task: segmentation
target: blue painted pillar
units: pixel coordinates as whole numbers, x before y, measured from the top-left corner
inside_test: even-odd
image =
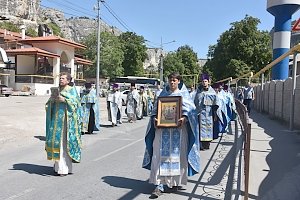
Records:
[[[268,0],[267,5],[267,11],[271,13],[275,17],[275,21],[273,41],[273,60],[290,50],[291,31],[291,18],[294,13],[300,8],[300,0]],[[272,68],[272,80],[283,80],[288,78],[289,66],[289,58],[287,57]]]

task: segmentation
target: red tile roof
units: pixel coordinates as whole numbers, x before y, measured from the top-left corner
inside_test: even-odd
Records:
[[[5,37],[3,38],[7,40],[18,39],[22,39],[22,35],[21,33],[9,31],[5,29],[0,29],[0,36]],[[24,36],[27,38],[32,38],[29,36]]]
[[[20,42],[29,44],[40,43],[46,43],[55,42],[63,44],[77,48],[85,49],[86,47],[85,45],[78,43],[56,36],[46,36],[44,37],[34,37],[22,40]]]
[[[35,47],[31,47],[31,48],[12,49],[6,50],[6,52],[9,56],[18,55],[39,55],[53,58],[60,57],[59,55],[43,50]]]
[[[93,62],[92,61],[77,57],[75,57],[75,62],[79,64],[92,65],[93,65]]]

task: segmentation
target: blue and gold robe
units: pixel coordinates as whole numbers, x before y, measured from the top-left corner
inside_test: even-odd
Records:
[[[186,117],[187,121],[183,128],[160,128],[161,130],[155,128],[154,123],[154,117],[156,117],[157,111],[157,100],[155,103],[151,118],[150,118],[146,132],[145,139],[146,147],[142,167],[151,170],[151,165],[153,154],[153,142],[156,136],[158,131],[162,131],[161,138],[161,144],[159,144],[161,148],[159,157],[164,158],[168,157],[168,159],[162,160],[160,162],[160,169],[161,173],[160,176],[167,176],[178,175],[178,171],[180,167],[179,155],[181,151],[180,148],[181,133],[183,134],[187,134],[187,145],[186,158],[188,165],[187,167],[188,171],[187,175],[190,176],[200,172],[200,155],[199,150],[200,146],[199,141],[199,130],[197,120],[197,115],[194,104],[184,84],[180,83],[179,86],[179,92],[171,93],[169,90],[169,86],[166,86],[162,92],[160,93],[159,97],[168,96],[182,96],[182,115]],[[170,174],[162,174],[163,171]],[[187,132],[182,131],[183,129]]]
[[[80,114],[80,99],[76,90],[75,87],[67,86],[62,90],[59,94],[65,98],[65,102],[51,102],[49,99],[46,105],[46,148],[47,156],[48,160],[59,160],[60,156],[60,148],[62,140],[62,135],[64,131],[66,125],[67,135],[67,144],[68,154],[74,162],[80,162],[81,158],[81,137]]]
[[[214,126],[215,122],[214,123],[213,113],[217,115],[215,119],[216,120],[220,120],[218,121],[223,122],[223,118],[219,108],[220,103],[216,93],[213,88],[209,86],[208,90],[206,92],[200,85],[197,89],[195,96],[194,102],[198,113],[198,119],[200,130],[200,141],[204,141],[208,142],[213,140],[216,137],[212,136],[218,134],[217,132],[216,134],[217,129],[214,130]],[[213,112],[213,108],[215,105],[215,111]]]
[[[88,132],[88,128],[90,116],[91,112],[90,114],[91,107],[93,109],[94,113],[94,117],[95,125],[93,130],[90,131],[99,131],[100,129],[100,120],[99,105],[95,89],[91,89],[88,93],[84,93],[84,91],[81,95],[82,115],[82,132]]]

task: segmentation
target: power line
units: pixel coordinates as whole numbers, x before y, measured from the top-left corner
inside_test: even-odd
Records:
[[[126,24],[114,11],[109,5],[107,2],[102,2],[102,3],[109,13],[118,21],[120,25],[128,31],[131,32],[136,32]],[[54,0],[45,0],[52,3],[63,7],[67,9],[67,10],[74,11],[77,13],[84,14],[90,16],[91,16],[94,18],[96,16],[89,15],[91,14],[82,11],[82,10],[86,11],[90,11],[81,6],[76,5],[76,8],[80,8],[81,10],[73,8],[68,5],[64,4],[60,2],[54,2]],[[111,24],[113,24],[108,18],[101,13],[100,12],[101,17],[101,21],[102,21],[108,25]],[[160,45],[158,44],[150,41],[146,39],[145,40],[146,45],[153,48],[158,48],[156,47]],[[69,12],[61,11],[65,14],[76,17],[83,17],[72,13],[67,13]],[[63,1],[73,6],[75,4],[67,0]],[[54,9],[43,5],[41,5],[42,7],[50,9]],[[106,22],[109,21],[110,21],[110,23]],[[151,43],[153,44],[148,44]],[[104,19],[106,20],[103,20]]]
[[[89,14],[91,13],[84,12],[80,10],[73,8],[60,2],[59,4],[59,2],[55,2],[50,0],[45,0],[47,1],[60,6],[64,7],[69,10],[72,11],[74,11],[81,14],[86,14],[84,15],[90,16],[94,18],[96,16]]]
[[[113,10],[108,4],[109,3],[105,2],[103,4],[105,7],[112,15],[121,25],[122,26],[128,31],[131,32],[136,32],[126,24]],[[159,47],[159,44],[157,44],[146,39],[145,38],[145,43],[151,43],[155,45],[156,45],[156,47],[152,45],[151,44],[147,44],[148,46],[153,48],[157,48],[158,45]]]
[[[80,17],[80,16],[69,13],[65,12],[66,11],[61,11],[62,13],[76,17]],[[45,6],[41,4],[40,6],[44,8],[51,9],[55,9],[47,6]]]
[[[132,28],[131,28],[119,17],[109,5],[109,4],[105,2],[106,5],[104,6],[107,6],[112,13],[127,27],[129,28],[127,29],[129,29],[133,32],[134,32]]]
[[[81,6],[77,5],[76,6],[76,7],[81,8],[81,9],[89,12],[91,11]],[[67,0],[63,0],[73,6],[76,5],[74,3]]]
[[[135,32],[127,25],[125,24],[127,23],[122,22],[124,21],[120,19],[111,8],[107,6],[107,3],[103,3],[104,7],[107,9],[110,14],[112,14],[112,15],[121,25],[122,26],[128,31],[131,32]]]

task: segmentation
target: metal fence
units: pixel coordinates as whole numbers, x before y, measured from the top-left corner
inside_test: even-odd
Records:
[[[238,124],[240,124],[241,129],[243,137],[244,151],[244,199],[247,200],[249,196],[249,176],[250,156],[250,150],[251,130],[251,124],[249,121],[248,113],[246,108],[241,101],[237,100],[235,100],[237,112],[239,117],[238,118],[236,121],[236,133],[238,130]]]

